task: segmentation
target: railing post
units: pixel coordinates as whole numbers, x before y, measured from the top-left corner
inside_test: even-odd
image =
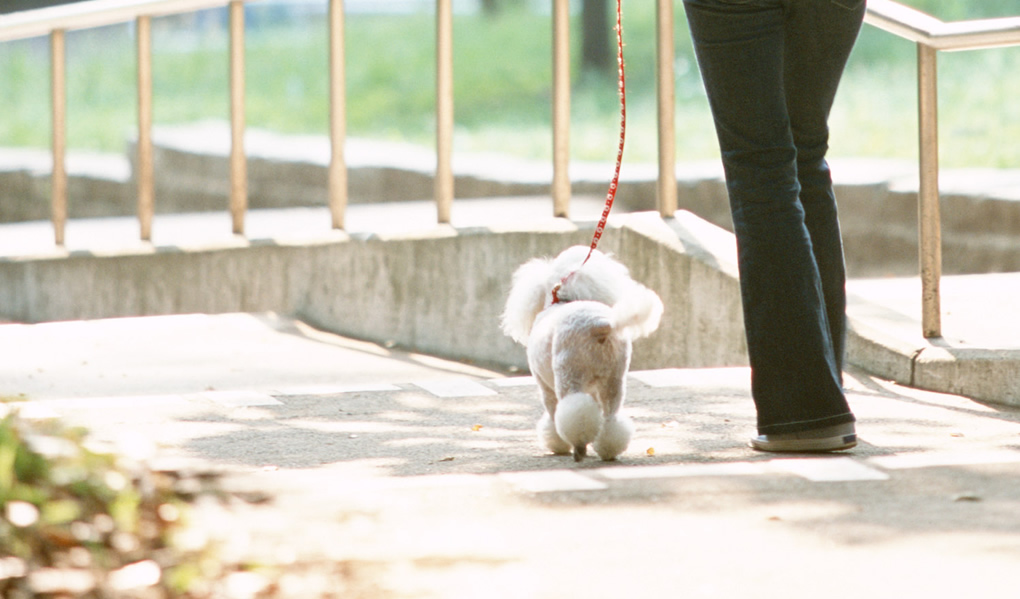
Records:
[[[65,244],[65,227],[67,216],[67,176],[65,159],[66,155],[66,66],[65,33],[62,29],[52,30],[50,35],[51,55],[52,151],[51,190],[51,218],[54,229],[55,242],[59,247]]]
[[[923,335],[927,338],[941,337],[940,281],[941,273],[941,243],[939,190],[937,96],[937,51],[931,47],[918,42],[918,103],[919,125],[919,241],[920,276],[922,285],[922,323]]]
[[[452,45],[452,0],[437,0],[436,14],[437,18],[437,107],[437,164],[434,193],[437,207],[437,219],[439,223],[449,223],[451,218],[451,209],[454,192],[454,184],[452,170],[452,153],[454,120],[453,115],[453,68]]]
[[[571,189],[569,174],[570,88],[569,4],[569,0],[553,0],[553,105],[552,109],[553,141],[553,176],[552,185],[553,209],[555,217],[568,217]]]
[[[346,126],[344,35],[344,0],[330,0],[329,11],[330,126],[331,154],[328,185],[329,203],[333,229],[343,229],[345,213],[348,197],[348,176],[344,153]]]
[[[674,13],[673,0],[657,0],[657,59],[658,147],[658,186],[657,193],[660,215],[665,218],[673,217],[677,208],[677,188],[675,158],[675,87],[674,64]]]
[[[152,106],[153,100],[152,87],[151,48],[151,16],[139,16],[136,20],[137,50],[138,120],[137,157],[138,213],[141,241],[151,241],[154,204],[154,183],[152,129]]]
[[[231,140],[230,165],[230,209],[232,220],[232,232],[237,235],[244,235],[244,222],[247,205],[247,168],[244,144],[245,120],[244,7],[244,0],[231,0],[229,7],[229,42],[230,66],[229,70],[230,92]]]

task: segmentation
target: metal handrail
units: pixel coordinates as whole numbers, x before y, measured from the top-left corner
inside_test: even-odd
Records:
[[[0,41],[8,41],[49,35],[54,30],[69,30],[84,29],[129,22],[141,16],[152,17],[186,13],[226,6],[230,0],[90,0],[76,3],[0,15]]]
[[[869,24],[916,43],[918,67],[919,163],[919,258],[922,289],[922,333],[927,338],[941,337],[940,279],[942,266],[941,249],[941,227],[938,172],[937,51],[956,51],[1020,45],[1020,17],[1007,17],[946,23],[930,15],[890,0],[868,0],[865,20]]]
[[[957,51],[1009,46],[1020,44],[1020,17],[1009,17],[951,22],[944,22],[932,16],[915,9],[890,0],[868,0],[866,20],[869,24],[911,41],[942,51]]]

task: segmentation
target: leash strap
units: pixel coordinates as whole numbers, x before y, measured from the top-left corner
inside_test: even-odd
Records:
[[[588,254],[582,263],[581,268],[588,261],[596,248],[602,236],[617,193],[626,135],[626,97],[625,74],[623,48],[622,11],[622,0],[616,0],[616,27],[618,74],[618,89],[620,104],[620,132],[615,167],[615,171],[607,192],[605,205],[599,222],[595,230]],[[552,290],[553,303],[559,303],[558,291],[567,280],[577,271],[575,270],[564,277]]]
[[[614,174],[607,193],[605,206],[600,220],[595,231],[589,252],[582,266],[586,262],[596,248],[605,228],[609,214],[615,199],[618,186],[623,155],[626,132],[626,97],[622,31],[622,0],[617,0],[616,21],[618,74],[618,81],[620,105],[620,133]]]

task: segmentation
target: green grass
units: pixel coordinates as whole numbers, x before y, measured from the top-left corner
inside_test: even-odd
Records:
[[[551,156],[551,25],[549,17],[511,9],[497,18],[456,16],[454,27],[456,151],[495,151],[542,159]],[[422,14],[399,16],[348,15],[346,29],[348,134],[433,144],[435,126],[434,16]],[[939,55],[941,159],[944,166],[1020,167],[1020,69],[1020,47]],[[850,61],[832,117],[832,155],[914,159],[917,155],[915,53],[913,44],[866,26]],[[262,26],[255,17],[249,21],[246,43],[248,125],[282,132],[325,133],[328,125],[327,32],[322,19],[302,26]],[[136,119],[134,40],[127,25],[68,34],[68,138],[71,148],[121,151]],[[197,35],[182,32],[175,19],[156,19],[154,29],[154,114],[157,125],[228,118],[227,39],[221,26]],[[48,50],[44,39],[0,44],[0,145],[47,147],[50,135]],[[655,161],[654,2],[624,3],[629,118],[626,161]],[[619,118],[614,79],[581,75],[574,65],[571,148],[574,159],[610,160],[614,157]],[[676,3],[677,155],[680,161],[718,156],[711,121],[692,52],[681,5]],[[916,0],[909,2],[946,20],[1020,14],[1020,0],[984,0],[980,3]],[[574,26],[573,45],[579,48],[580,36]],[[258,3],[248,13],[258,17]]]

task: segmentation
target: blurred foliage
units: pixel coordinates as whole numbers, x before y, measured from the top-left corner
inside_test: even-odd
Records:
[[[203,579],[219,572],[212,545],[188,535],[191,504],[201,496],[219,496],[215,476],[190,476],[170,471],[155,471],[138,462],[93,446],[84,430],[64,427],[55,420],[30,420],[19,417],[14,402],[0,404],[0,458],[0,548],[0,597],[11,598],[79,596],[96,597],[198,597]]]

